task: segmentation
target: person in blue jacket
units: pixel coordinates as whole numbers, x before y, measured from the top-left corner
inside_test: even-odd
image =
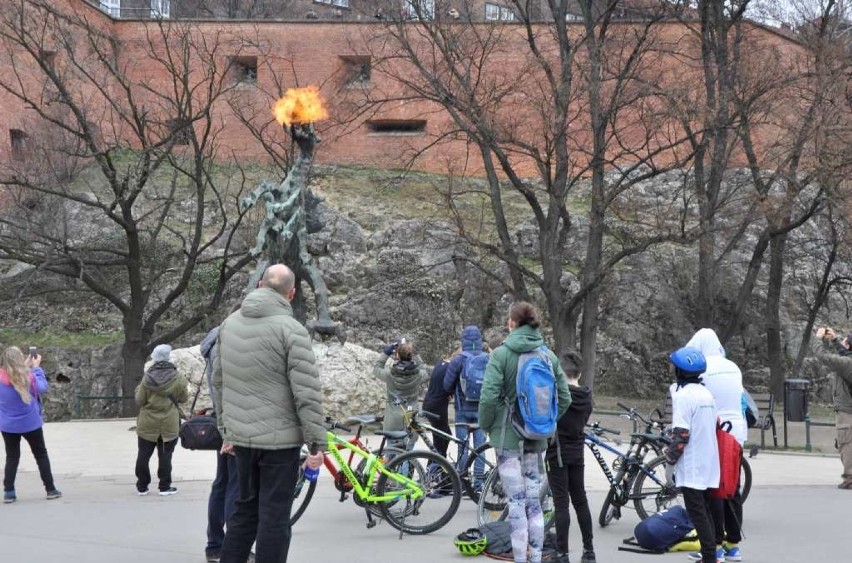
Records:
[[[486,433],[478,427],[479,419],[478,413],[479,407],[479,402],[470,400],[466,397],[462,383],[462,377],[469,358],[486,354],[483,348],[483,341],[480,329],[474,325],[468,325],[461,331],[461,351],[450,362],[447,368],[443,385],[445,392],[454,395],[455,421],[455,434],[461,440],[467,441],[470,429],[474,427],[473,434],[474,448],[480,448],[487,440]],[[473,484],[475,488],[481,487],[484,474],[484,462],[478,458],[474,464]],[[465,467],[468,453],[466,449],[459,445],[458,464],[459,469]]]
[[[8,504],[16,501],[15,481],[20,458],[20,443],[22,438],[27,441],[36,461],[48,500],[59,499],[63,494],[55,487],[43,433],[43,421],[39,396],[47,391],[49,387],[45,372],[40,366],[42,357],[38,354],[25,357],[19,348],[13,346],[7,348],[0,359],[0,428],[5,446],[6,456],[4,479],[4,503]]]

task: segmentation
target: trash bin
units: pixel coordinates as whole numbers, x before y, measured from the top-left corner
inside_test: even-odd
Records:
[[[808,393],[811,382],[806,379],[785,379],[785,407],[787,420],[791,422],[804,422],[806,414],[808,413]]]

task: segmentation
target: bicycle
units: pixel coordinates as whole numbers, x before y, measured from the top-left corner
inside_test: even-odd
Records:
[[[478,503],[480,498],[480,493],[487,478],[496,468],[496,457],[493,447],[487,442],[477,448],[472,448],[470,443],[473,439],[473,430],[478,429],[478,425],[468,424],[468,440],[463,440],[418,419],[422,416],[433,420],[440,418],[436,414],[412,408],[406,408],[404,414],[406,426],[412,435],[407,449],[413,448],[418,436],[430,451],[439,454],[430,436],[436,434],[461,447],[460,458],[465,460],[460,468],[458,459],[453,464],[460,478],[464,491],[473,502]],[[477,460],[482,464],[483,470],[479,474],[475,470]]]
[[[644,505],[649,498],[653,501],[653,512],[657,512],[668,506],[677,496],[678,492],[675,486],[667,482],[664,465],[660,466],[658,462],[662,457],[658,456],[648,464],[644,463],[640,454],[646,455],[647,451],[656,450],[655,446],[662,447],[666,440],[662,435],[643,433],[632,433],[630,446],[624,453],[606,443],[601,439],[606,432],[618,436],[621,431],[604,428],[597,422],[586,427],[590,430],[586,433],[585,441],[604,473],[611,487],[604,501],[598,520],[600,526],[605,527],[614,519],[621,519],[621,509],[631,501],[642,519],[649,515],[649,508]],[[616,471],[615,476],[601,453],[600,447],[617,456],[611,467]],[[646,486],[646,478],[651,480]]]
[[[384,447],[387,440],[400,440],[407,436],[407,431],[375,431],[384,438],[377,452],[373,454],[360,439],[363,427],[378,421],[373,415],[360,415],[347,420],[359,424],[355,437],[345,440],[333,433],[334,428],[350,433],[349,427],[333,421],[327,421],[329,428],[323,464],[333,477],[342,503],[352,492],[354,501],[365,509],[368,529],[377,525],[373,515],[378,515],[402,533],[421,535],[436,531],[450,521],[458,509],[461,498],[461,482],[452,466],[442,457],[432,452],[422,451],[406,451]],[[301,471],[296,486],[296,498],[302,498],[291,518],[291,525],[301,517],[313,496],[317,484],[306,479]],[[430,467],[440,468],[440,478],[435,479],[435,472],[428,471]],[[350,451],[348,461],[343,458],[343,449]],[[356,456],[360,461],[353,467]]]
[[[495,467],[486,478],[478,503],[478,511],[477,515],[478,525],[482,526],[486,523],[505,520],[508,516],[508,498],[500,480],[499,473]],[[555,517],[555,505],[553,501],[552,494],[547,478],[547,471],[541,471],[541,485],[539,497],[543,512],[545,529],[549,528],[553,525]]]

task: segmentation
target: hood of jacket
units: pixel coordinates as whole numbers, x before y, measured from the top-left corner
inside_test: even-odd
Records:
[[[591,390],[586,386],[577,386],[569,384],[569,388],[571,395],[571,405],[569,409],[584,411],[591,405],[592,401],[591,396],[592,398]]]
[[[725,351],[717,335],[713,329],[703,328],[696,332],[685,346],[695,348],[701,351],[705,357],[720,356],[725,358]]]
[[[239,312],[242,316],[250,318],[260,318],[281,315],[287,315],[292,316],[292,308],[289,302],[280,293],[270,288],[262,287],[251,291],[243,301]]]
[[[507,337],[502,344],[517,354],[525,353],[540,347],[544,342],[540,331],[527,325],[523,325],[511,331]]]
[[[461,347],[463,352],[478,352],[482,351],[482,335],[480,329],[474,325],[469,325],[462,330],[460,338],[461,342]]]
[[[214,359],[211,355],[211,352],[216,343],[218,336],[220,328],[219,326],[212,328],[205,337],[200,345],[200,351],[203,357],[212,361]]]
[[[156,362],[148,369],[143,380],[146,387],[153,390],[165,389],[177,376],[177,370],[173,363],[167,362]]]

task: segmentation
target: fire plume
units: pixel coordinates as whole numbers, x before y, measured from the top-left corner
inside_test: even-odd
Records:
[[[287,90],[285,96],[277,100],[273,108],[275,119],[283,126],[289,126],[293,124],[308,124],[328,118],[328,112],[320,99],[318,86],[309,86],[302,88],[292,88]]]

